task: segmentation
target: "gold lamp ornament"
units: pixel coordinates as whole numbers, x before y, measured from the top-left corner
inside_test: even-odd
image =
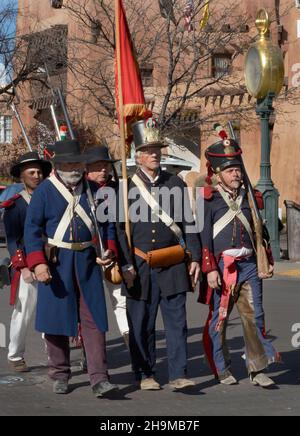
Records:
[[[270,38],[270,22],[268,14],[265,9],[261,9],[258,13],[256,21],[256,26],[260,35],[260,39],[250,47],[247,53],[245,61],[245,77],[247,90],[250,95],[257,99],[263,99],[270,93],[274,93],[276,97],[281,91],[284,81],[284,63],[282,53],[279,47],[273,44]]]

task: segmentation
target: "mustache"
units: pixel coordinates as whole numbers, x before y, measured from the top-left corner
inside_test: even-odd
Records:
[[[57,170],[57,172],[59,176],[63,181],[65,183],[68,185],[75,186],[79,183],[83,176],[83,174],[84,172],[80,170],[76,170],[69,172]]]

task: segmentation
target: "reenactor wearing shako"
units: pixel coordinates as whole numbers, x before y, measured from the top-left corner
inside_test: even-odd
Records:
[[[52,169],[51,163],[40,158],[37,152],[28,152],[20,157],[15,165],[12,166],[10,172],[13,177],[20,180],[23,184],[23,190],[18,194],[1,204],[1,208],[5,208],[4,217],[4,223],[7,241],[7,247],[11,257],[12,270],[11,277],[11,289],[10,304],[14,306],[14,310],[12,315],[10,329],[10,339],[8,355],[8,360],[10,368],[16,372],[27,372],[29,369],[24,359],[26,334],[36,308],[37,292],[37,283],[33,274],[30,270],[26,258],[26,250],[24,244],[24,231],[25,221],[31,197],[36,188],[40,185],[44,178],[48,177]]]
[[[154,120],[148,119],[133,124],[133,129],[137,168],[136,172],[129,182],[129,205],[133,256],[121,238],[121,264],[130,270],[130,264],[135,268],[137,274],[132,287],[123,287],[123,291],[127,298],[127,314],[129,326],[129,345],[133,370],[142,390],[160,390],[160,384],[154,379],[156,358],[155,325],[158,310],[160,306],[166,333],[169,379],[169,385],[174,390],[187,388],[196,384],[187,378],[187,331],[186,308],[186,293],[192,290],[191,282],[197,282],[199,277],[201,252],[200,243],[194,224],[185,184],[179,177],[161,169],[161,150],[164,146],[160,138]],[[136,200],[136,217],[134,214]],[[164,198],[165,193],[169,198]]]
[[[117,386],[110,383],[107,370],[105,334],[108,328],[107,317],[102,275],[97,262],[95,246],[97,242],[98,232],[92,213],[93,201],[92,185],[86,182],[84,173],[86,156],[81,154],[78,141],[74,140],[56,142],[53,161],[55,169],[55,173],[35,191],[27,215],[25,226],[25,241],[28,267],[35,275],[39,283],[38,290],[36,329],[45,333],[48,354],[49,376],[54,382],[53,391],[57,394],[67,394],[69,390],[68,384],[71,374],[69,338],[77,336],[79,320],[87,358],[87,364],[92,390],[96,397],[101,397],[115,390]],[[102,237],[106,236],[104,243],[109,249],[106,254],[107,260],[103,260],[102,265],[108,264],[115,255],[114,225],[107,223],[100,226]]]
[[[202,268],[206,281],[202,283],[200,294],[200,301],[210,305],[210,310],[203,338],[205,351],[208,362],[217,379],[223,384],[232,385],[238,383],[231,372],[231,364],[226,342],[226,329],[229,317],[235,302],[242,321],[246,355],[246,364],[252,384],[267,387],[275,383],[263,372],[269,364],[278,361],[280,357],[270,342],[266,339],[265,330],[265,318],[262,302],[262,279],[272,276],[273,272],[273,261],[270,246],[266,247],[270,265],[269,270],[264,274],[259,274],[256,253],[257,236],[254,232],[254,224],[247,191],[243,186],[244,169],[241,156],[243,152],[236,142],[228,137],[224,130],[219,129],[219,133],[222,140],[209,147],[205,153],[208,163],[208,184],[214,174],[218,182],[215,188],[209,187],[203,189],[204,200],[204,227],[201,233],[202,247]],[[262,195],[256,191],[255,198],[261,209],[263,209]]]

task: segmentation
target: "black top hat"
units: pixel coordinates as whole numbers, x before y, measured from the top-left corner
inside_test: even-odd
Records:
[[[242,166],[242,158],[241,160],[242,151],[238,144],[232,139],[225,139],[214,144],[207,148],[205,152],[206,159],[208,160],[214,172],[217,173],[226,169],[232,166]]]
[[[77,140],[66,140],[62,141],[57,141],[54,147],[51,151],[55,152],[53,158],[54,163],[76,163],[83,162],[85,163],[87,158],[85,154],[81,153],[79,141]]]
[[[160,136],[159,129],[157,128],[155,120],[151,118],[146,119],[138,121],[132,124],[133,138],[135,146],[135,151],[139,151],[144,148],[151,146],[151,147],[156,146],[162,148],[167,146],[163,142],[162,138]]]
[[[104,145],[99,145],[101,146],[94,147],[87,150],[86,153],[87,160],[86,161],[87,164],[91,164],[96,162],[103,161],[108,162],[113,164],[114,163],[118,160],[114,160],[110,157],[108,148]]]
[[[18,159],[17,163],[12,166],[10,170],[10,173],[13,177],[20,178],[21,168],[27,164],[39,164],[41,167],[43,174],[44,178],[48,177],[50,174],[52,170],[52,166],[51,162],[44,160],[39,157],[38,153],[34,151],[35,152],[29,152],[20,156]]]

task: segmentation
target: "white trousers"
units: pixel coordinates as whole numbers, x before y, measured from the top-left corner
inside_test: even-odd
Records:
[[[120,332],[122,335],[129,332],[129,328],[127,319],[126,310],[126,297],[121,295],[121,285],[115,285],[105,280],[104,282],[108,292],[111,300],[112,306]]]
[[[8,359],[14,361],[22,360],[24,358],[25,348],[25,342],[28,329],[33,317],[36,308],[37,298],[37,281],[30,284],[25,283],[21,275],[17,298],[11,320],[10,329],[10,341],[8,349]]]

